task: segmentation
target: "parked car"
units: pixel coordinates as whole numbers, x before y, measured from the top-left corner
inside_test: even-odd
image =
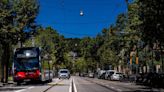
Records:
[[[98,77],[100,79],[105,79],[106,70],[105,72],[105,70],[101,70],[99,71],[98,72],[97,78]]]
[[[142,84],[147,86],[156,87],[163,87],[164,83],[164,74],[162,73],[154,73],[150,72],[150,73],[143,74],[139,74],[137,77],[136,82],[138,84]]]
[[[115,80],[119,81],[123,79],[124,75],[123,73],[115,72],[115,73],[111,75],[111,80]]]
[[[58,78],[60,79],[61,78],[65,78],[69,79],[70,77],[70,73],[68,69],[60,69],[58,73]]]
[[[94,78],[94,74],[95,73],[91,72],[89,74],[88,72],[88,77],[93,78]]]
[[[115,73],[116,73],[116,70],[107,70],[105,75],[105,79],[110,80],[111,80],[111,76]]]
[[[84,73],[79,73],[79,76],[82,77],[86,77],[87,75],[87,73],[83,72]]]

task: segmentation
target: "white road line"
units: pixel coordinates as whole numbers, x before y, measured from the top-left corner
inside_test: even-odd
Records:
[[[113,88],[115,87],[111,86],[112,89],[115,89]]]
[[[27,89],[23,89],[15,91],[13,92],[22,92],[27,90],[28,88],[28,90],[34,88],[34,86],[30,86],[32,87],[28,87]]]
[[[104,86],[108,86],[110,85],[106,85]]]
[[[73,80],[71,79],[70,83],[69,92],[72,92],[72,84]]]
[[[77,89],[75,84],[74,79],[73,80],[74,92],[77,92]]]
[[[22,92],[26,90],[27,89],[20,89],[22,90],[13,91],[16,92]]]
[[[31,89],[35,87],[33,86],[29,87],[26,89]]]
[[[116,89],[120,92],[122,92],[122,90],[120,89]]]

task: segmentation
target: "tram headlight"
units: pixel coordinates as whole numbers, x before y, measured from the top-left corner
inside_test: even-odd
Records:
[[[30,57],[30,53],[26,53],[27,58],[29,55]]]

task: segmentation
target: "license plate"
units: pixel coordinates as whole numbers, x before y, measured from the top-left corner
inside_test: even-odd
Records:
[[[33,72],[28,72],[28,74],[33,74]]]
[[[30,79],[26,79],[23,81],[30,81]]]

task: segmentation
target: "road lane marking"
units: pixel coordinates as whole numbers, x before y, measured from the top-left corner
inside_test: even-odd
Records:
[[[120,92],[122,92],[122,90],[120,89],[116,89]]]
[[[31,89],[35,87],[33,86],[29,87],[26,89]]]
[[[27,90],[28,88],[28,90],[34,88],[34,86],[30,86],[32,87],[28,87],[27,89],[23,89],[15,91],[13,92],[22,92]]]
[[[77,92],[77,89],[75,84],[74,77],[73,80],[74,92]]]
[[[48,85],[63,85],[61,84],[65,85],[62,83],[61,83],[63,80],[64,79],[60,80],[58,78],[58,80],[54,82],[48,83]]]
[[[112,86],[110,87],[114,89],[114,87]]]
[[[22,92],[28,89],[20,89],[22,90],[13,91],[16,92]]]
[[[104,85],[107,86],[109,87],[109,85]]]
[[[71,79],[70,83],[69,92],[72,92],[72,84],[73,80]]]

